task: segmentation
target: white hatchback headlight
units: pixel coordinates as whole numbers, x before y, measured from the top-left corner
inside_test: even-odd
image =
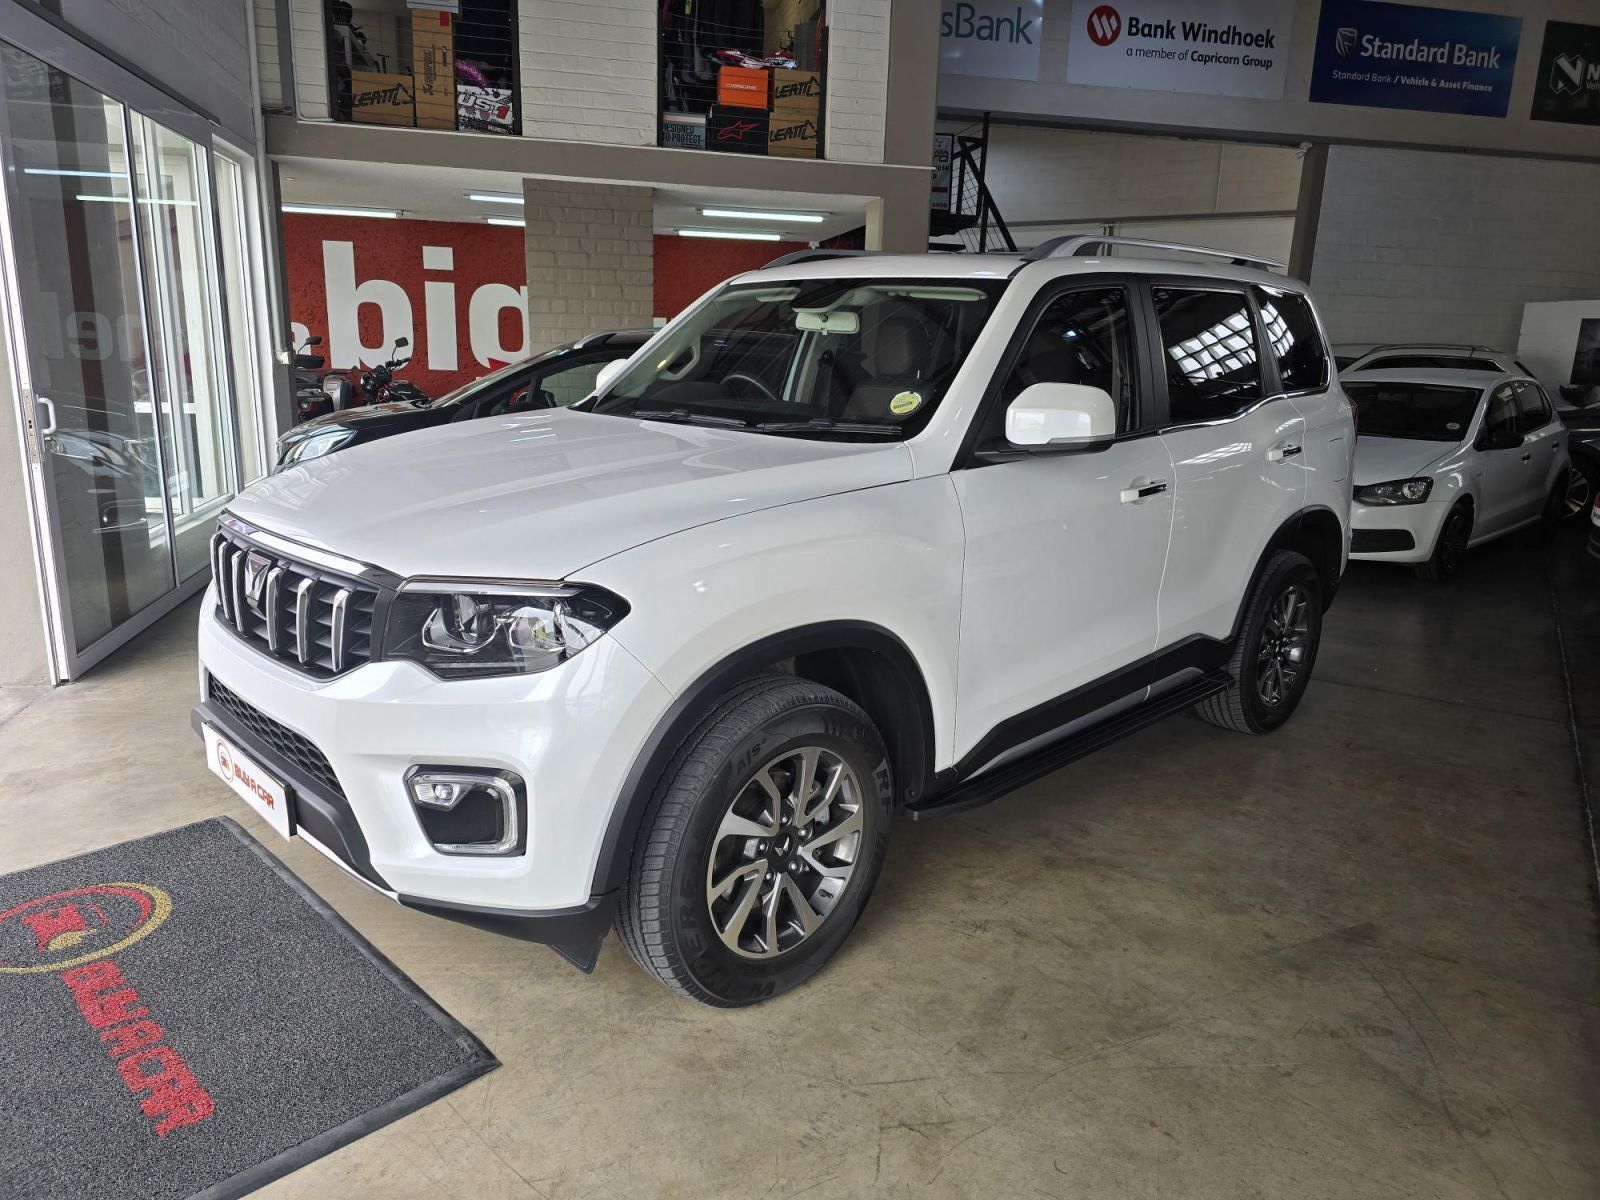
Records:
[[[1356,488],[1354,498],[1360,503],[1376,506],[1408,505],[1425,502],[1431,494],[1432,478],[1419,477],[1409,479],[1385,482]]]

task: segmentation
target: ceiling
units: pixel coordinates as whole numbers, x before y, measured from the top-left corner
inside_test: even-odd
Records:
[[[521,195],[522,177],[514,173],[283,157],[278,159],[284,202],[396,209],[414,219],[478,222],[488,217],[518,217],[516,205],[469,201],[468,192]],[[656,233],[674,233],[684,228],[771,231],[787,240],[819,241],[864,225],[867,197],[703,187],[655,187],[654,221]],[[704,217],[698,210],[703,207],[731,207],[778,212],[827,214],[822,224]]]

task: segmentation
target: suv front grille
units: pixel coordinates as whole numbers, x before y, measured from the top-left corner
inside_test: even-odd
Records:
[[[225,527],[211,541],[211,561],[220,617],[256,648],[311,676],[332,677],[372,660],[377,588],[289,558]]]
[[[286,764],[295,766],[332,796],[343,799],[344,792],[330,763],[314,743],[277,722],[229,689],[214,677],[207,675],[208,700],[256,738],[260,746],[275,753]]]

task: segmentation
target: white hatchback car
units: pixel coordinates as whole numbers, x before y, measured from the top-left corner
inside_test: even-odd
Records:
[[[1348,370],[1341,375],[1342,386],[1358,410],[1351,557],[1413,565],[1421,578],[1436,582],[1455,576],[1465,549],[1541,521],[1553,529],[1566,515],[1570,474],[1566,432],[1541,385],[1526,375],[1489,370]]]
[[[816,251],[731,280],[673,321],[578,405],[426,429],[287,468],[232,500],[213,546],[214,583],[199,626],[202,701],[194,713],[214,769],[280,833],[303,835],[362,880],[407,905],[548,942],[587,969],[614,919],[634,959],[679,992],[716,1005],[752,1004],[815,973],[846,938],[874,887],[897,809],[917,820],[981,804],[1157,719],[1189,708],[1226,729],[1262,734],[1283,724],[1304,694],[1347,553],[1353,423],[1304,285],[1246,263],[1177,261],[1154,244],[1076,236],[1019,256],[852,256]]]

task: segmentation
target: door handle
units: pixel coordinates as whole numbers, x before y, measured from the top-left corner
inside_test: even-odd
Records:
[[[48,413],[48,420],[38,428],[38,436],[47,437],[57,433],[58,427],[56,409],[53,401],[43,395],[36,395],[35,402],[38,407]]]
[[[1522,455],[1522,462],[1529,462],[1532,456],[1531,453]]]
[[[1167,491],[1168,483],[1164,480],[1157,480],[1147,484],[1130,487],[1121,490],[1119,499],[1124,503],[1136,503],[1140,501]]]
[[[1303,446],[1296,444],[1292,444],[1273,448],[1268,451],[1266,456],[1269,462],[1277,462],[1302,454]]]

